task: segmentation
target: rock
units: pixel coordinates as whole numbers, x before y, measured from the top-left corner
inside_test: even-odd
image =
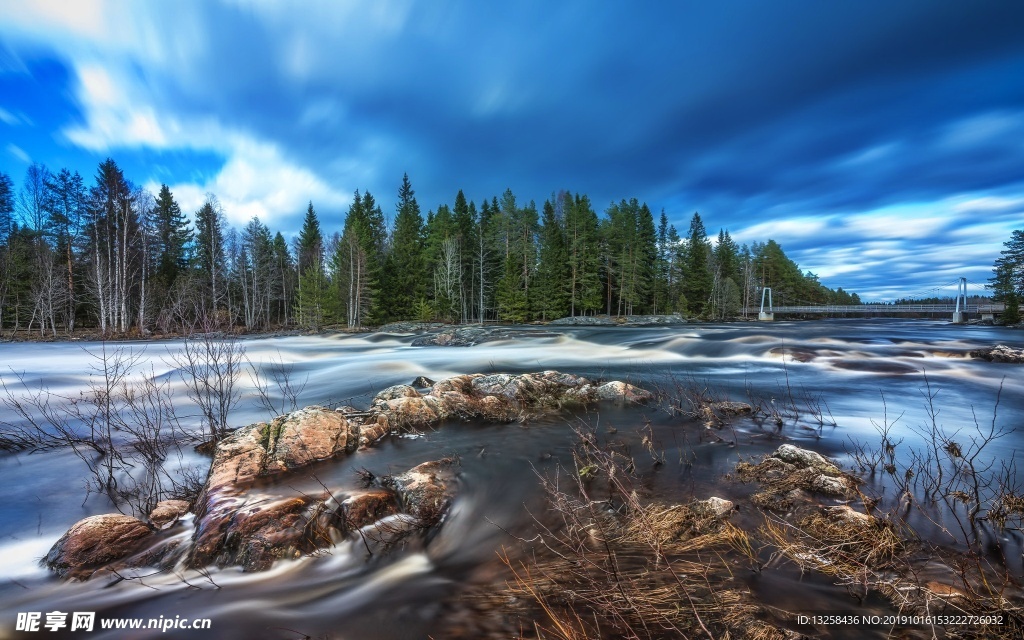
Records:
[[[372,402],[374,406],[389,400],[405,397],[419,397],[420,394],[411,386],[407,385],[396,385],[387,388],[376,394]]]
[[[839,468],[826,458],[815,452],[808,450],[799,448],[790,444],[784,444],[779,447],[770,457],[778,459],[793,465],[798,468],[812,468],[826,475],[837,476],[841,474]]]
[[[429,388],[434,386],[435,382],[429,378],[424,376],[419,376],[414,380],[410,383],[413,387],[422,389],[423,388]]]
[[[223,544],[218,547],[217,554],[213,559],[220,566],[235,564],[242,566],[245,571],[259,571],[267,569],[278,559],[299,556],[319,546],[312,533],[306,533],[311,499],[303,497],[293,497],[282,500],[264,503],[237,511],[225,531]],[[327,538],[324,543],[331,542]]]
[[[510,340],[518,338],[556,337],[558,334],[532,329],[504,327],[464,326],[456,328],[452,328],[430,335],[426,335],[415,338],[412,342],[411,346],[433,346],[468,347],[483,343],[501,340]]]
[[[969,352],[970,356],[992,362],[1020,364],[1024,362],[1024,349],[1019,349],[1000,344],[992,347],[975,350]]]
[[[87,579],[97,570],[136,553],[153,533],[153,528],[136,518],[120,514],[106,514],[88,517],[77,522],[52,546],[43,561],[46,566],[63,578]]]
[[[358,529],[378,521],[388,516],[398,513],[398,502],[397,495],[392,491],[385,489],[374,489],[348,498],[342,502],[341,509],[346,530]]]
[[[149,515],[149,520],[151,524],[157,528],[162,528],[176,521],[190,510],[190,505],[188,501],[180,500],[165,500],[158,503],[154,508]]]
[[[246,503],[237,497],[259,477],[286,472],[320,460],[328,459],[356,447],[358,443],[358,427],[350,422],[343,414],[314,406],[279,417],[268,423],[259,423],[240,429],[219,443],[205,486],[196,503],[196,532],[190,559],[191,566],[204,566],[217,558],[223,565],[225,539],[236,515]],[[264,554],[254,552],[253,566],[264,566]],[[255,510],[270,508],[265,502]],[[255,514],[250,511],[245,516],[246,521]]]
[[[709,407],[712,411],[718,414],[733,415],[738,415],[749,414],[753,412],[753,408],[749,403],[734,401],[721,401],[710,403]]]
[[[398,495],[402,510],[418,519],[425,526],[434,525],[442,519],[454,492],[455,473],[452,468],[455,463],[454,459],[446,458],[440,460],[423,463],[402,474],[386,478],[384,484],[394,489]]]
[[[844,496],[850,489],[845,479],[841,477],[835,477],[822,474],[815,477],[811,480],[810,487],[811,490],[829,496]]]
[[[872,526],[875,521],[873,517],[868,514],[857,511],[846,505],[838,505],[840,506],[826,507],[823,512],[832,520],[851,525],[858,528],[866,528]]]
[[[728,518],[734,510],[735,506],[733,502],[719,497],[711,497],[704,500],[698,501],[693,504],[692,508],[697,515],[701,517],[708,517],[716,519],[721,519]]]
[[[598,386],[594,391],[596,398],[603,400],[611,400],[623,402],[630,404],[639,404],[644,403],[652,399],[653,395],[649,392],[624,382],[614,381]]]

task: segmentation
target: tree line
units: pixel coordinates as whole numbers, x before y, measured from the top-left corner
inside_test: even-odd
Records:
[[[990,281],[989,287],[993,292],[993,299],[1005,303],[1005,310],[1002,317],[1004,324],[1016,324],[1021,321],[1020,310],[1020,302],[1024,295],[1024,230],[1014,230],[1008,240],[1004,244],[1004,248],[994,263],[993,270],[994,274]]]
[[[776,304],[859,304],[857,295],[824,287],[813,273],[801,271],[774,240],[739,246],[723,228],[712,243],[700,214],[694,212],[685,235],[680,235],[662,211],[656,219],[648,205],[632,199],[610,204],[600,216],[586,194],[555,192],[538,208],[534,201],[522,204],[510,190],[477,204],[459,191],[451,205],[442,204],[423,215],[408,177],[403,175],[391,223],[373,194],[356,191],[339,231],[325,233],[311,201],[300,232],[291,242],[255,216],[241,230],[228,225],[223,209],[213,193],[191,217],[183,212],[166,184],[154,195],[129,181],[113,159],[100,162],[91,185],[77,172],[30,165],[19,191],[9,176],[0,172],[0,330],[27,330],[55,336],[82,327],[96,327],[104,334],[188,332],[198,327],[242,327],[253,331],[288,326],[316,329],[339,323],[354,328],[398,320],[495,321],[515,323],[582,315],[679,314],[706,319],[729,319],[758,304],[761,288],[771,286]]]

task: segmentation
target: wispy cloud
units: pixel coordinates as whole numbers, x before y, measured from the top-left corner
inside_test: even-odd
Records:
[[[6,148],[9,154],[10,154],[16,158],[21,162],[25,164],[31,164],[33,159],[22,149],[13,143],[9,143]]]

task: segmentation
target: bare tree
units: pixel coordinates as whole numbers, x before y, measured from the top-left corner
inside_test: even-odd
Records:
[[[169,351],[169,361],[177,370],[186,387],[188,396],[199,408],[207,426],[209,439],[217,441],[229,431],[228,418],[231,410],[239,399],[240,391],[236,384],[245,360],[245,350],[238,337],[231,334],[213,331],[217,327],[207,318],[200,326],[200,330],[191,332],[183,339],[181,351]]]

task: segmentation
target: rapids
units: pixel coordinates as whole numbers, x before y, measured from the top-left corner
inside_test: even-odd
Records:
[[[421,462],[453,454],[461,458],[458,496],[442,527],[429,537],[386,554],[369,555],[360,541],[344,541],[317,556],[279,562],[268,572],[249,574],[233,568],[159,574],[141,570],[135,580],[64,583],[49,575],[38,561],[71,524],[88,515],[115,511],[105,496],[87,492],[84,462],[69,452],[0,454],[0,638],[13,637],[18,612],[97,611],[100,617],[210,618],[211,631],[143,631],[131,637],[234,638],[425,638],[436,633],[445,617],[458,615],[457,595],[470,585],[501,589],[496,554],[504,548],[514,554],[519,545],[515,536],[533,536],[533,515],[543,514],[543,500],[536,476],[571,469],[574,440],[570,424],[585,424],[622,439],[633,454],[644,488],[656,499],[670,501],[728,493],[720,479],[743,457],[763,453],[788,440],[847,462],[850,442],[877,442],[876,425],[886,421],[908,442],[919,437],[916,428],[928,422],[925,375],[939,411],[938,421],[948,427],[993,421],[1007,429],[1019,428],[1024,410],[1024,376],[1018,367],[968,358],[968,350],[999,343],[1024,347],[1023,333],[998,327],[958,326],[936,321],[834,320],[813,322],[699,324],[665,327],[543,327],[543,335],[465,347],[411,347],[412,336],[387,334],[269,337],[243,340],[248,358],[259,366],[278,361],[293,366],[292,378],[305,383],[299,403],[365,406],[378,390],[423,376],[436,380],[461,373],[557,370],[596,378],[624,380],[655,391],[694,384],[735,400],[821,407],[824,425],[807,411],[778,428],[745,420],[709,439],[699,423],[671,416],[656,405],[632,409],[603,406],[598,412],[501,425],[450,423],[421,435],[387,438],[373,448],[263,483],[258,489],[272,496],[276,483],[316,493],[322,483],[339,492],[358,486],[358,468],[381,474],[401,472]],[[0,344],[0,379],[14,394],[27,387],[71,395],[84,387],[100,345],[68,343]],[[885,603],[859,604],[827,579],[784,567],[748,578],[749,587],[765,602],[796,612],[844,613]],[[125,343],[156,377],[171,379],[182,414],[194,414],[169,354],[181,346],[171,343]],[[267,418],[244,371],[242,397],[231,418],[236,427]],[[1024,442],[1024,431],[1019,430],[993,444],[992,453],[1008,461]],[[640,443],[640,429],[649,425],[667,463],[657,468]],[[206,467],[209,459],[189,451],[172,464]],[[186,519],[169,535],[191,537],[192,523]],[[0,423],[17,421],[17,415],[0,403]],[[118,638],[123,632],[95,630],[87,637]]]

